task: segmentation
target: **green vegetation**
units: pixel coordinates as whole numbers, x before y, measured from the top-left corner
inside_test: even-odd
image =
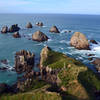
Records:
[[[24,93],[20,93],[12,95],[10,94],[4,95],[0,97],[0,100],[61,100],[61,96],[60,95],[56,93],[48,92],[45,90],[48,86],[45,86],[45,87],[34,90],[32,90],[28,92]]]
[[[62,86],[67,89],[66,93],[66,97],[65,98],[69,100],[94,100],[94,91],[96,90],[100,90],[100,81],[95,73],[89,69],[83,64],[81,62],[69,57],[68,57],[65,55],[61,53],[55,52],[51,50],[51,51],[48,52],[48,56],[47,58],[43,63],[44,66],[48,66],[53,69],[61,68],[61,70],[58,74],[58,75],[62,82],[60,82],[62,83],[58,85],[61,87]],[[74,99],[73,97],[74,95]],[[72,99],[69,99],[70,98]],[[75,99],[76,98],[78,99]]]

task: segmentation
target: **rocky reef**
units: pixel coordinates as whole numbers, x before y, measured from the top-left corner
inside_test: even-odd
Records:
[[[29,22],[26,26],[26,28],[32,28],[33,27],[31,23]]]

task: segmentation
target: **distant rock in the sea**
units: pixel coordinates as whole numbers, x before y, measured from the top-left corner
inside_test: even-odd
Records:
[[[12,25],[9,29],[9,32],[15,32],[20,30],[20,27],[18,27],[18,24],[14,24],[16,25]]]
[[[14,38],[21,38],[21,34],[20,36],[19,32],[15,32],[13,35]]]
[[[8,28],[9,27],[5,26],[3,27],[2,28],[1,33],[7,33],[8,32]]]
[[[15,69],[17,73],[30,72],[34,66],[34,58],[36,56],[32,53],[28,51],[22,50],[18,52],[16,52],[15,61]]]
[[[60,32],[56,26],[55,26],[51,27],[52,28],[48,31],[55,33],[60,33]]]
[[[48,38],[45,34],[40,31],[35,32],[32,36],[32,40],[40,42],[45,41],[49,40],[48,39]]]
[[[36,25],[39,26],[43,26],[43,23],[41,22],[37,22]]]
[[[97,44],[99,44],[94,40],[90,40],[90,43]]]
[[[33,27],[31,23],[29,22],[26,26],[26,28],[32,28]]]
[[[89,43],[87,39],[84,34],[79,32],[75,32],[73,36],[71,38],[70,43],[72,47],[73,45],[76,49],[83,50],[90,50],[89,45]]]

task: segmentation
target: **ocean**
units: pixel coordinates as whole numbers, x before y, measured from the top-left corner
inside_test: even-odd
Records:
[[[0,34],[0,60],[7,59],[8,61],[8,65],[7,65],[0,63],[0,67],[5,67],[5,66],[9,68],[7,71],[0,71],[0,83],[4,83],[13,84],[17,79],[17,73],[11,70],[14,66],[14,61],[15,53],[23,49],[28,50],[34,53],[35,55],[35,65],[40,62],[39,61],[40,57],[40,53],[43,47],[47,45],[48,46],[52,48],[53,50],[61,52],[69,56],[81,61],[94,71],[95,71],[95,69],[93,65],[91,65],[89,60],[87,54],[95,54],[95,57],[100,57],[100,15],[80,15],[62,14],[0,14],[0,29],[5,25],[7,25],[9,27],[14,24],[18,24],[21,29],[19,32],[21,34],[22,38],[16,39],[12,37],[12,35],[13,33],[4,34]],[[88,39],[89,40],[93,39],[97,41],[98,43],[98,45],[91,44],[91,50],[78,50],[73,47],[70,46],[70,39],[74,32],[81,32],[85,34]],[[49,40],[45,42],[41,42],[41,43],[34,41],[28,39],[31,38],[32,38],[32,34],[37,31],[38,30],[39,30],[46,34],[49,38]],[[54,25],[56,25],[60,31],[60,34],[54,34],[49,32],[49,29]],[[33,28],[32,29],[28,29],[25,27],[28,22],[30,22],[33,24]],[[37,22],[42,22],[44,23],[44,27],[41,27],[35,26],[36,21]],[[69,33],[65,33],[63,32],[67,30],[71,30],[73,32]],[[26,37],[23,36],[25,35]]]

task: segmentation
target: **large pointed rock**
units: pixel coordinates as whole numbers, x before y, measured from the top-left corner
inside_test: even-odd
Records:
[[[34,66],[34,59],[35,55],[32,53],[28,51],[22,50],[18,52],[16,52],[15,61],[15,69],[17,73],[29,72],[33,70],[32,69]]]
[[[1,31],[1,33],[7,33],[8,31],[8,27],[6,26],[4,26]]]
[[[48,38],[45,34],[40,31],[35,32],[32,36],[32,40],[40,42],[45,41],[49,40],[48,39]]]
[[[52,28],[48,31],[56,33],[60,33],[60,32],[56,26],[52,26],[54,27],[50,27]]]
[[[87,39],[84,34],[83,34],[79,32],[75,32],[73,36],[71,38],[70,43],[72,47],[73,45],[76,49],[83,50],[81,49],[85,50],[89,50],[90,48],[89,47],[89,43]]]
[[[29,22],[26,26],[26,28],[32,28],[33,27],[31,23]]]
[[[20,30],[20,27],[18,27],[18,24],[14,24],[16,25],[12,25],[9,29],[9,32],[16,32]]]

